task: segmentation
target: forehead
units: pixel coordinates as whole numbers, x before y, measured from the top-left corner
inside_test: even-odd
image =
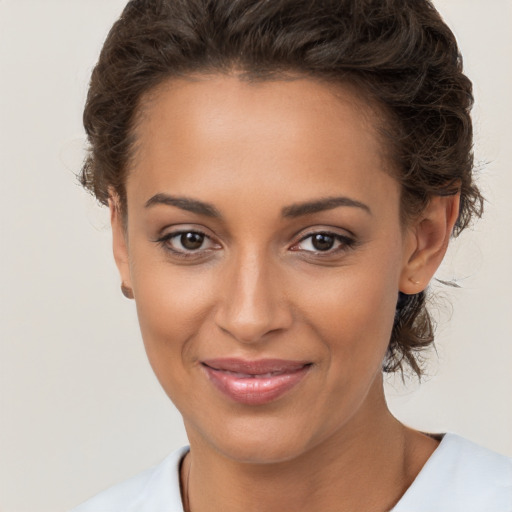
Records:
[[[189,194],[192,187],[195,193],[212,196],[226,191],[266,189],[269,196],[278,189],[279,197],[292,201],[307,200],[311,195],[324,196],[339,193],[356,195],[373,190],[378,197],[378,182],[384,179],[386,164],[376,126],[379,114],[350,88],[304,78],[254,82],[241,81],[237,76],[214,75],[185,79],[173,79],[156,89],[143,103],[136,130],[137,152],[127,182],[128,198],[135,190],[139,199],[170,190]],[[345,190],[334,190],[329,194],[331,187]]]

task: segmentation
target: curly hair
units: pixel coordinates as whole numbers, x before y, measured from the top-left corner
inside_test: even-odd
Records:
[[[471,81],[463,74],[461,56],[454,36],[429,0],[131,0],[108,35],[92,75],[84,115],[84,124],[90,146],[81,174],[81,182],[102,204],[107,204],[111,187],[118,195],[124,212],[126,207],[125,176],[134,148],[134,130],[140,105],[146,95],[165,80],[197,73],[228,73],[236,69],[242,79],[267,80],[291,73],[355,87],[368,102],[382,112],[384,120],[379,127],[394,175],[401,185],[401,214],[403,223],[422,212],[432,196],[460,194],[460,209],[453,235],[457,236],[472,220],[482,214],[483,199],[473,180],[472,127],[470,112],[473,102]],[[434,342],[433,322],[426,307],[426,294],[424,290],[420,294],[403,296],[399,301],[387,354],[383,367],[388,372],[410,368],[421,377],[420,351]]]

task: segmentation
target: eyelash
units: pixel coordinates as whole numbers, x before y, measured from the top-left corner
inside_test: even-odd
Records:
[[[329,236],[339,243],[338,247],[334,249],[311,251],[303,251],[320,257],[326,257],[330,256],[353,249],[356,245],[356,240],[347,236],[328,231],[314,231],[304,236],[292,246],[291,250],[298,253],[301,249],[292,249],[306,240],[318,235]],[[186,234],[193,234],[202,236],[206,240],[211,240],[211,237],[199,230],[183,230],[169,233],[168,233],[155,240],[165,250],[169,252],[174,256],[181,258],[197,258],[205,249],[179,251],[170,247],[169,243],[172,239],[176,239]]]
[[[339,243],[338,247],[334,249],[330,249],[323,251],[319,250],[313,251],[303,251],[317,256],[324,257],[332,256],[337,254],[341,252],[344,252],[355,247],[356,243],[356,240],[347,236],[338,234],[338,233],[327,231],[316,231],[307,234],[298,241],[294,246],[294,247],[298,245],[306,240],[311,239],[315,236],[321,235],[329,237],[334,239],[334,241]]]
[[[162,246],[163,250],[170,252],[174,256],[181,258],[197,258],[200,254],[201,249],[180,251],[173,249],[169,244],[172,239],[177,239],[182,236],[186,234],[193,234],[202,236],[206,240],[212,240],[206,233],[196,229],[190,229],[188,230],[182,230],[165,234],[156,240],[157,243]]]

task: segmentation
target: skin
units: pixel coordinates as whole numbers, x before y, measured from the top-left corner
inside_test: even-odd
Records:
[[[417,293],[427,285],[444,255],[458,210],[458,197],[435,197],[419,217],[404,227],[399,221],[400,189],[390,170],[372,123],[372,111],[347,88],[331,86],[308,79],[254,83],[241,82],[235,75],[221,75],[170,81],[150,95],[136,130],[137,152],[126,181],[128,221],[124,224],[114,192],[110,203],[115,258],[124,284],[133,290],[146,352],[161,385],[182,414],[192,450],[181,465],[185,507],[193,512],[268,511],[281,510],[332,512],[388,510],[398,501],[438,444],[433,439],[403,426],[388,411],[383,393],[381,366],[391,332],[398,291]],[[256,406],[237,403],[222,395],[206,378],[200,361],[220,357],[250,359],[275,358],[311,362],[311,370],[295,388],[271,403]],[[341,196],[364,205],[341,205],[292,217],[282,215],[291,205]],[[220,216],[185,210],[179,204],[161,200],[164,195],[209,203]],[[187,251],[176,234],[189,231],[205,234],[199,249]],[[320,232],[338,237],[329,251],[318,251],[309,235]]]

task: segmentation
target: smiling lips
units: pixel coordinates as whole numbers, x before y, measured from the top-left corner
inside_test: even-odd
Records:
[[[203,361],[202,365],[211,381],[216,388],[233,400],[240,403],[251,405],[261,405],[273,401],[297,385],[308,372],[311,367],[311,363],[273,359],[269,359],[254,361],[248,361],[237,359],[215,359]]]

